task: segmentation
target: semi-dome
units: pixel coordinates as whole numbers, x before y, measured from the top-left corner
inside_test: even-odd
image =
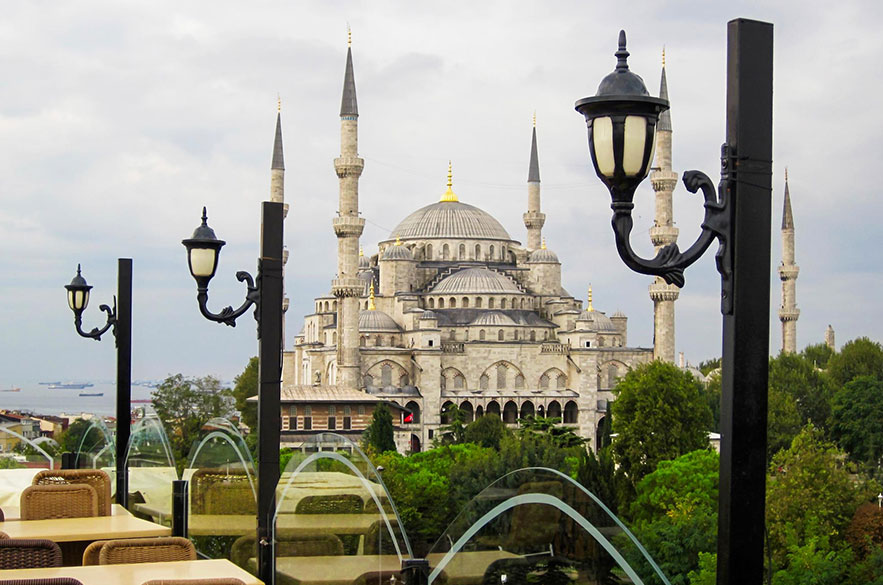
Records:
[[[370,261],[368,257],[364,256],[363,251],[360,249],[358,264],[359,269],[361,270],[370,268]]]
[[[586,310],[581,313],[577,320],[580,324],[579,328],[602,332],[609,332],[616,333],[618,330],[610,319],[604,313],[593,310]]]
[[[394,245],[388,246],[384,251],[381,258],[383,260],[414,260],[413,256],[409,249],[398,242]]]
[[[531,253],[528,260],[529,263],[560,263],[558,256],[552,251],[546,248],[540,248]]]
[[[360,332],[371,332],[375,331],[388,332],[399,332],[400,328],[390,315],[382,311],[376,310],[363,310],[359,312],[359,324],[358,328]]]
[[[425,206],[407,216],[390,234],[391,239],[399,238],[403,240],[412,239],[450,238],[465,239],[488,239],[512,241],[510,236],[500,223],[488,213],[474,206],[457,201],[442,201]]]
[[[516,324],[514,320],[506,314],[499,311],[486,311],[470,323],[470,325],[483,325],[487,326],[510,325],[514,325]]]
[[[485,268],[469,268],[456,272],[440,281],[430,292],[436,294],[462,293],[483,294],[506,293],[523,293],[512,280],[501,274]]]

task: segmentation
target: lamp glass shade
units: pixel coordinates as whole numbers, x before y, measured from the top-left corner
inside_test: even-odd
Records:
[[[623,158],[623,171],[626,176],[633,177],[637,176],[644,166],[644,156],[646,148],[647,130],[647,121],[645,117],[641,116],[630,115],[625,117],[624,131]]]
[[[615,170],[615,164],[613,144],[613,124],[612,119],[608,116],[602,116],[592,120],[592,138],[594,149],[595,160],[598,172],[605,177],[612,177]]]
[[[81,290],[74,289],[72,290],[68,290],[68,302],[71,309],[75,311],[83,311],[87,307],[89,299],[89,290]]]
[[[189,256],[191,273],[195,277],[212,277],[215,271],[216,265],[217,250],[214,248],[204,248],[194,247],[189,250]]]

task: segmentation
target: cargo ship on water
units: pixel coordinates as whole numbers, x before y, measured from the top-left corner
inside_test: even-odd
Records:
[[[18,392],[22,391],[20,387],[11,387],[7,388],[0,388],[0,392]]]
[[[64,383],[57,381],[53,382],[40,382],[40,385],[44,385],[51,389],[71,389],[82,390],[86,388],[92,387],[95,385],[89,382],[83,383],[76,383],[68,382]]]

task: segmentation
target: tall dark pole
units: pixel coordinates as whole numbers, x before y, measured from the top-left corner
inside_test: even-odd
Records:
[[[281,422],[280,395],[282,360],[283,244],[283,204],[275,202],[262,202],[261,254],[259,262],[259,276],[260,298],[258,310],[259,362],[258,426],[258,507],[257,516],[258,578],[268,584],[274,582],[275,565],[272,546],[273,518],[275,506],[275,490],[280,476],[279,453]]]
[[[761,584],[763,577],[763,552],[765,517],[766,436],[769,344],[772,132],[773,24],[741,19],[728,22],[727,134],[724,172],[729,184],[731,203],[733,278],[732,312],[723,316],[723,334],[720,486],[717,585]]]
[[[114,329],[117,350],[116,443],[116,502],[123,506],[127,506],[128,486],[126,457],[130,434],[131,420],[131,350],[132,316],[132,259],[119,258],[118,266],[117,322]]]

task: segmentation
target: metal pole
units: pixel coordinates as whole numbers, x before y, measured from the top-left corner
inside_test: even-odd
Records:
[[[131,343],[132,321],[132,259],[120,258],[118,264],[117,322],[115,328],[117,352],[116,441],[116,502],[125,507],[128,500],[128,485],[126,456],[130,436],[131,418]]]
[[[765,512],[766,439],[769,344],[772,134],[773,24],[741,19],[728,22],[727,130],[725,179],[728,183],[731,206],[733,277],[733,311],[723,317],[723,340],[720,484],[717,577],[718,585],[760,584],[763,579],[763,552]]]
[[[188,534],[189,504],[188,491],[188,480],[172,480],[172,535],[186,538]]]
[[[258,489],[257,540],[258,578],[271,585],[275,577],[275,562],[272,545],[275,490],[280,477],[279,454],[281,423],[280,394],[283,344],[282,335],[283,267],[283,204],[275,202],[262,202],[261,258],[259,266],[260,300],[258,309],[259,366],[258,423]]]

